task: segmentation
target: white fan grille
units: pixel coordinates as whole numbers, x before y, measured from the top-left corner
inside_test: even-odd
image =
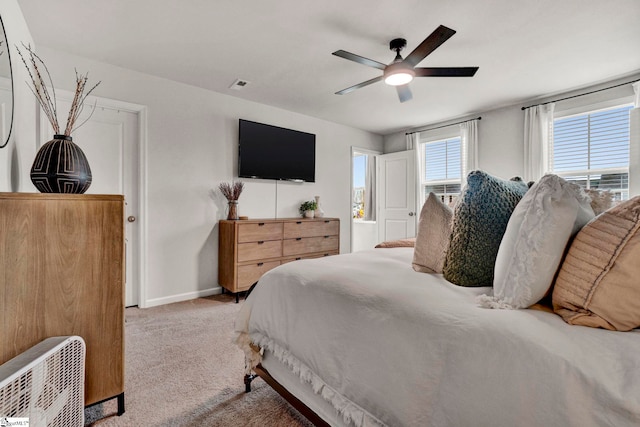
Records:
[[[0,367],[0,416],[11,418],[29,418],[29,427],[75,427],[84,425],[84,382],[85,344],[81,337],[55,337],[44,341]],[[7,376],[7,370],[14,371]]]

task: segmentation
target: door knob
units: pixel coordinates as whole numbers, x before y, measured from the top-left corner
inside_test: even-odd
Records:
[[[132,215],[133,216],[129,216],[127,219],[128,222],[132,222],[131,223],[136,221],[136,217]]]
[[[414,212],[409,212],[409,216],[414,216]]]

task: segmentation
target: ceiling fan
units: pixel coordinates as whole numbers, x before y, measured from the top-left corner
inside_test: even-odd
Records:
[[[336,92],[336,94],[341,95],[383,80],[389,85],[396,87],[400,102],[404,102],[412,99],[412,94],[408,84],[414,77],[473,77],[479,67],[416,67],[416,65],[457,32],[445,26],[441,25],[405,58],[401,57],[400,53],[406,46],[406,40],[402,38],[392,39],[389,45],[391,51],[396,51],[396,57],[389,65],[357,55],[343,50],[339,50],[332,53],[333,55],[359,63],[363,65],[379,69],[383,71],[382,75]]]

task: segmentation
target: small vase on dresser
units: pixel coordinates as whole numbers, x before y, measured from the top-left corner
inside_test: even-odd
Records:
[[[324,217],[324,211],[321,206],[320,203],[320,196],[315,196],[315,199],[317,207],[316,207],[314,215],[316,218],[320,218]]]
[[[239,220],[238,211],[238,200],[242,192],[244,187],[244,183],[240,181],[232,181],[231,183],[225,182],[220,183],[218,187],[223,196],[226,198],[228,203],[227,220]]]
[[[227,220],[238,220],[238,201],[236,200],[229,200],[228,203],[228,211]]]

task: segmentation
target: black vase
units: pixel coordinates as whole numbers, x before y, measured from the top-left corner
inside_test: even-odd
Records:
[[[61,193],[82,194],[88,189],[92,181],[91,169],[84,153],[81,148],[72,142],[72,137],[64,135],[54,135],[53,139],[44,144],[37,153],[30,174],[32,182],[41,193]]]

